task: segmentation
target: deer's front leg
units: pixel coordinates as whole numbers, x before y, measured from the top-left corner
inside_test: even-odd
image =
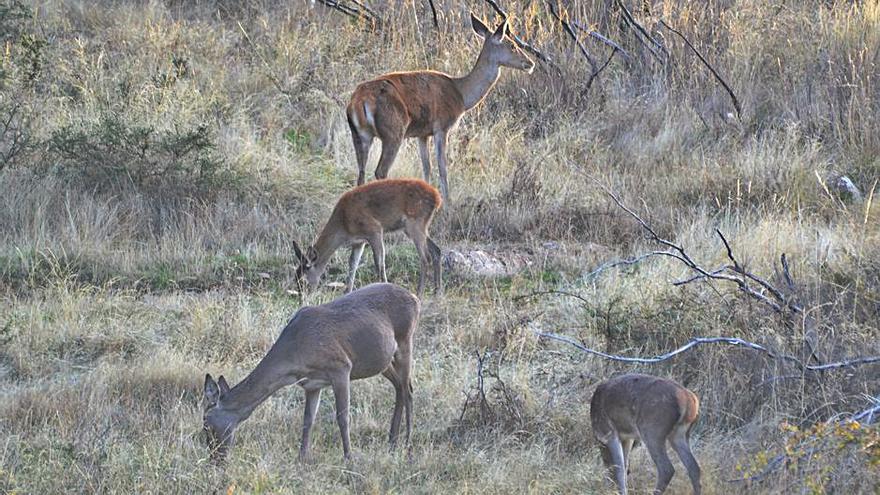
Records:
[[[438,165],[440,189],[444,202],[448,202],[449,198],[448,194],[447,173],[446,148],[447,148],[447,135],[446,131],[436,131],[433,137]]]
[[[306,390],[306,400],[305,404],[301,447],[299,457],[301,461],[308,460],[308,453],[310,441],[310,431],[313,426],[320,400],[321,389],[315,390]]]

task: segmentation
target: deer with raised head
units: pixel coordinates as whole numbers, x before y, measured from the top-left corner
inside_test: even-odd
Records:
[[[257,406],[282,387],[296,383],[305,390],[305,402],[300,459],[308,458],[309,436],[319,404],[322,388],[332,387],[336,405],[336,417],[342,440],[344,458],[350,458],[349,414],[350,381],[382,374],[393,384],[396,393],[389,438],[393,447],[398,438],[401,419],[405,412],[407,444],[410,440],[412,416],[412,392],[411,379],[413,335],[419,319],[419,301],[412,293],[398,286],[380,283],[367,286],[323,305],[302,308],[293,316],[267,354],[247,377],[231,389],[222,375],[216,382],[209,373],[205,376],[203,421],[211,456],[216,461],[222,461],[233,443],[235,430],[240,423],[248,418]]]
[[[436,188],[419,179],[386,179],[354,187],[340,197],[329,219],[314,243],[304,254],[294,241],[293,247],[299,263],[297,279],[306,278],[310,286],[316,286],[334,252],[340,247],[351,245],[347,286],[349,291],[353,290],[356,273],[365,245],[370,244],[378,274],[383,282],[387,282],[385,266],[384,233],[402,229],[414,243],[420,257],[420,271],[418,285],[418,295],[423,295],[426,271],[432,265],[435,290],[442,293],[442,285],[440,264],[441,250],[428,235],[428,230],[434,214],[443,203]]]
[[[507,18],[492,31],[482,21],[471,15],[472,29],[484,39],[482,49],[472,70],[462,78],[454,78],[444,73],[430,70],[389,73],[360,84],[355,90],[346,111],[358,165],[358,184],[364,184],[366,164],[374,137],[378,137],[383,145],[375,174],[376,179],[386,178],[404,138],[418,137],[420,159],[425,180],[430,182],[431,172],[428,139],[433,138],[439,173],[440,188],[444,200],[448,202],[447,167],[446,152],[448,132],[455,127],[463,113],[477,105],[491,89],[499,77],[502,66],[518,69],[531,73],[535,63],[510,39]]]
[[[637,374],[626,374],[607,380],[599,385],[592,396],[590,413],[593,432],[599,443],[604,464],[610,469],[621,494],[627,494],[626,482],[630,451],[641,442],[645,444],[658,472],[654,494],[663,493],[674,475],[674,468],[667,454],[667,442],[671,445],[686,468],[695,494],[701,494],[700,477],[700,468],[689,447],[689,434],[699,416],[699,400],[693,392],[671,380],[653,376]]]

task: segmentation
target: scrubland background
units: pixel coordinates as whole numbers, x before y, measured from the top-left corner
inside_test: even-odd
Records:
[[[880,1],[663,0],[624,3],[670,53],[666,64],[649,55],[612,1],[562,1],[561,11],[619,43],[631,56],[617,55],[587,90],[590,68],[541,1],[505,1],[514,31],[549,55],[558,68],[541,63],[532,76],[506,69],[484,103],[464,116],[449,142],[451,202],[433,224],[432,235],[445,250],[479,249],[532,262],[509,276],[483,277],[448,271],[444,296],[427,295],[416,340],[415,431],[411,455],[386,450],[385,437],[393,400],[392,387],[380,377],[353,386],[352,436],[356,461],[344,464],[329,395],[321,406],[311,465],[296,462],[303,400],[300,390],[282,389],[245,422],[226,468],[210,465],[201,432],[201,389],[204,373],[224,374],[235,384],[257,363],[299,306],[331,301],[342,289],[329,286],[302,296],[293,278],[292,240],[307,244],[328,216],[337,196],[354,183],[356,167],[343,109],[355,84],[387,71],[430,68],[463,75],[481,46],[469,28],[468,13],[498,21],[482,1],[436,0],[441,27],[434,29],[427,2],[367,2],[384,19],[380,29],[307,1],[0,1],[0,491],[11,493],[291,493],[609,493],[589,426],[589,398],[597,382],[622,371],[638,371],[673,377],[702,397],[702,417],[693,439],[706,493],[876,493],[880,452],[877,426],[839,422],[877,402],[880,367],[875,364],[811,375],[759,353],[729,347],[701,347],[657,365],[626,365],[589,356],[563,343],[536,339],[534,331],[555,331],[610,353],[647,356],[668,351],[695,336],[737,336],[800,357],[804,321],[787,321],[724,283],[670,284],[692,274],[675,260],[656,258],[591,274],[600,265],[658,248],[585,174],[610,188],[657,229],[710,269],[727,262],[713,229],[722,229],[744,266],[778,285],[778,258],[784,252],[826,360],[880,354],[880,223],[872,195],[880,173]],[[414,288],[418,261],[408,239],[389,236],[389,278]],[[738,120],[730,99],[682,41],[659,24],[660,18],[683,32],[729,82],[743,105]],[[650,493],[655,468],[643,449],[634,453],[633,493]],[[391,172],[397,176],[419,176],[416,145],[407,143]],[[844,173],[863,191],[862,200],[837,195],[832,180]],[[749,485],[727,482],[761,472],[773,457],[786,453],[785,465]],[[344,281],[346,252],[339,251],[324,281]],[[611,49],[579,33],[585,46],[603,63]],[[672,493],[689,491],[683,468],[676,459]],[[369,262],[359,274],[360,285],[376,279]],[[537,294],[557,289],[582,297]]]

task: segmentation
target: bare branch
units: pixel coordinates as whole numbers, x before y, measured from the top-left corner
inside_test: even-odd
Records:
[[[439,29],[439,24],[437,12],[435,5],[433,0],[428,0],[428,2],[432,15],[433,22],[435,29]]]
[[[617,43],[616,43],[607,37],[596,31],[585,26],[580,22],[572,19],[571,24],[575,27],[584,32],[589,36],[612,48],[621,53],[624,58],[630,59],[631,55]]]
[[[359,19],[363,18],[370,22],[370,30],[381,31],[383,23],[381,18],[374,10],[357,0],[351,0],[358,8],[339,2],[338,0],[316,0],[321,4],[327,7],[338,11],[351,17]]]
[[[728,84],[714,68],[696,48],[684,35],[684,34],[668,25],[665,21],[660,20],[660,24],[680,37],[685,43],[697,56],[700,61],[708,68],[715,78],[723,87],[732,99],[732,102],[736,111],[738,120],[742,121],[742,109],[739,101],[734,92]]]
[[[576,44],[583,56],[591,66],[592,73],[594,74],[598,71],[598,66],[595,59],[588,51],[576,34],[569,23],[564,19],[560,15],[557,11],[551,0],[545,0],[545,3],[553,17],[561,24],[564,30],[572,39]]]
[[[647,31],[635,18],[626,6],[621,0],[617,0],[617,4],[623,13],[624,21],[632,27],[636,33],[636,37],[649,51],[657,60],[663,63],[668,56],[668,52],[664,46],[653,38]],[[657,51],[658,48],[663,54],[662,58]]]
[[[811,365],[805,364],[799,359],[793,356],[777,353],[759,344],[734,337],[696,337],[675,350],[654,357],[630,357],[611,354],[589,348],[577,341],[569,337],[554,333],[534,331],[539,338],[548,338],[569,344],[586,353],[598,356],[606,359],[623,362],[649,364],[665,361],[697,346],[707,344],[724,344],[741,347],[765,353],[771,358],[786,361],[794,364],[799,368],[805,371],[817,372],[846,367],[851,367],[880,362],[880,356],[871,356],[861,357],[819,365]]]
[[[525,41],[511,31],[510,35],[518,46],[536,57],[542,62],[551,66],[559,72],[560,72],[559,67],[555,65],[549,57],[529,43]],[[508,16],[507,12],[499,6],[495,0],[485,0],[495,11],[499,15],[506,19]]]

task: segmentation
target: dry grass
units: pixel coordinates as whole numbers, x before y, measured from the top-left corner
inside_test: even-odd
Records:
[[[735,335],[799,355],[802,331],[722,284],[670,285],[689,273],[671,260],[654,259],[588,276],[600,264],[654,248],[631,221],[583,173],[611,187],[658,229],[709,268],[726,261],[713,229],[722,229],[746,267],[773,280],[779,253],[788,254],[800,299],[815,319],[821,347],[832,358],[880,353],[880,219],[872,201],[842,201],[827,184],[832,174],[847,174],[868,197],[880,176],[880,6],[879,2],[656,1],[652,14],[634,11],[670,48],[671,64],[659,66],[601,1],[567,1],[570,13],[621,43],[634,57],[617,57],[586,94],[587,67],[538,2],[503,2],[516,15],[513,28],[554,57],[561,73],[541,68],[531,76],[507,70],[486,102],[465,116],[449,143],[451,201],[431,228],[442,247],[524,252],[534,263],[516,275],[486,279],[447,275],[447,294],[426,299],[416,345],[415,394],[416,429],[411,456],[386,450],[385,439],[394,394],[381,377],[356,383],[353,390],[354,463],[343,463],[330,400],[322,403],[311,465],[296,462],[303,399],[300,390],[281,390],[247,421],[225,470],[210,465],[201,435],[200,388],[205,371],[240,380],[264,354],[289,316],[301,305],[329,301],[339,293],[328,287],[304,296],[294,290],[291,241],[307,242],[327,217],[337,196],[353,183],[356,166],[342,108],[356,83],[385,71],[428,67],[459,74],[467,70],[479,46],[466,28],[467,4],[440,0],[442,28],[435,32],[423,3],[369,2],[391,19],[382,35],[309,2],[99,2],[59,1],[27,2],[26,17],[3,15],[20,2],[0,0],[0,118],[11,123],[0,137],[0,452],[0,491],[13,493],[150,492],[562,493],[610,491],[589,430],[588,400],[595,384],[617,372],[635,370],[673,377],[698,392],[704,412],[694,442],[706,493],[728,493],[729,479],[760,470],[766,460],[802,434],[831,446],[747,489],[751,492],[876,492],[877,449],[808,427],[866,408],[880,387],[877,365],[831,372],[816,381],[763,356],[736,349],[702,348],[660,365],[635,367],[604,361],[534,338],[533,330],[562,332],[611,353],[655,355],[697,336]],[[654,24],[661,16],[687,36],[725,75],[742,101],[743,120],[730,121],[730,100],[675,36]],[[406,237],[391,236],[388,258],[391,281],[414,288],[419,263]],[[653,466],[644,451],[636,453],[631,485],[639,494],[653,485]],[[403,146],[391,175],[419,175],[416,145]],[[478,352],[484,359],[488,413],[474,406]],[[577,293],[589,302],[559,296],[517,297],[553,288]],[[340,253],[325,279],[342,281],[345,263]],[[680,464],[672,491],[688,491]],[[373,280],[370,266],[361,272],[359,284]]]

